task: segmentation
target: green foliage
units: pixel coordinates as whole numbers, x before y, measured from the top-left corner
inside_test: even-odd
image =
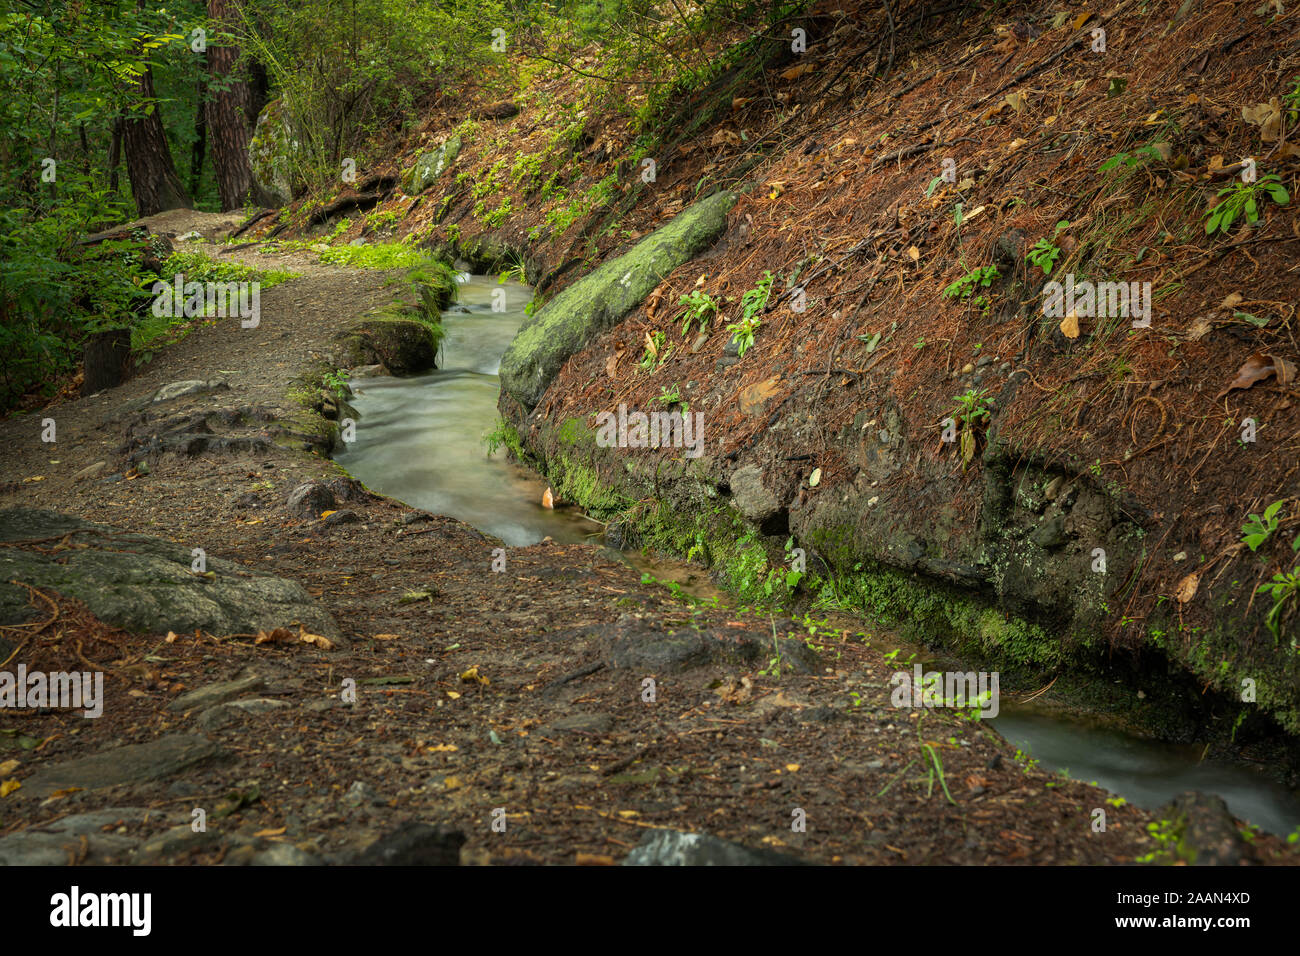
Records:
[[[689,293],[682,296],[679,301],[679,305],[686,307],[678,314],[677,319],[682,321],[682,334],[684,339],[688,334],[692,323],[697,323],[701,331],[707,331],[710,320],[718,314],[718,303],[714,298],[702,289],[694,289]]]
[[[1267,593],[1273,598],[1273,604],[1266,616],[1265,623],[1276,641],[1281,639],[1283,621],[1300,602],[1300,563],[1288,571],[1275,573],[1272,580],[1259,586],[1256,593]],[[1300,552],[1300,536],[1297,536],[1292,546],[1293,552]],[[1296,647],[1297,641],[1292,638],[1292,648]]]
[[[1242,543],[1246,544],[1252,552],[1257,551],[1259,547],[1277,528],[1280,522],[1277,515],[1284,501],[1279,500],[1272,503],[1265,510],[1262,516],[1253,513],[1249,515],[1246,522],[1242,527],[1243,534]]]
[[[765,271],[764,276],[757,282],[755,287],[745,292],[741,298],[742,314],[741,319],[726,326],[726,331],[731,333],[737,345],[737,355],[742,358],[747,350],[754,344],[755,334],[763,323],[757,314],[766,307],[770,298],[772,286],[775,278],[770,271]]]
[[[643,356],[638,363],[639,367],[648,372],[655,372],[668,358],[674,346],[667,345],[664,333],[660,331],[654,331],[648,338]]]
[[[942,295],[946,298],[953,298],[967,301],[979,288],[988,288],[996,279],[1000,278],[1000,273],[997,267],[993,265],[983,267],[971,270],[943,290]]]
[[[1212,235],[1217,232],[1227,233],[1238,218],[1244,214],[1247,221],[1252,224],[1258,222],[1261,193],[1280,205],[1288,205],[1290,197],[1277,174],[1269,174],[1252,183],[1237,182],[1226,187],[1218,192],[1219,202],[1205,213],[1205,233]]]
[[[1039,239],[1026,255],[1026,260],[1034,266],[1040,267],[1045,275],[1050,274],[1060,254],[1060,248],[1055,245],[1055,240],[1063,230],[1069,227],[1070,222],[1062,220],[1057,223],[1051,239],[1044,237]]]
[[[1160,156],[1160,152],[1154,145],[1147,145],[1129,152],[1121,152],[1107,160],[1098,168],[1098,173],[1104,173],[1120,167],[1130,170],[1142,165]]]

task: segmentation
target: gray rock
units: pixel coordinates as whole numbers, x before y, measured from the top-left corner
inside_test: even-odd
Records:
[[[229,390],[229,386],[225,381],[217,380],[187,380],[170,383],[159,388],[152,398],[152,402],[158,403],[186,396],[220,390]]]
[[[404,176],[404,190],[410,195],[418,194],[429,188],[441,175],[444,171],[452,165],[460,152],[462,142],[460,136],[454,135],[436,149],[421,154],[411,169]]]
[[[1045,550],[1054,550],[1063,545],[1066,539],[1064,515],[1059,512],[1047,518],[1034,529],[1029,536],[1032,542]]]
[[[466,839],[465,835],[457,829],[444,825],[434,826],[424,823],[415,823],[404,826],[381,837],[367,848],[353,861],[354,865],[374,866],[459,866],[459,852]]]
[[[373,788],[363,781],[354,781],[342,798],[343,803],[354,808],[366,803],[377,803],[379,799]]]
[[[1159,811],[1161,817],[1174,822],[1176,829],[1182,834],[1176,848],[1190,864],[1205,866],[1236,866],[1255,862],[1251,848],[1242,837],[1239,827],[1222,798],[1216,795],[1189,791],[1181,794]]]
[[[668,631],[656,622],[624,613],[605,637],[609,662],[615,667],[644,671],[648,673],[675,672],[719,662],[746,664],[766,663],[779,652],[783,671],[809,672],[816,666],[817,656],[800,640],[784,637],[774,638],[770,631],[728,631],[723,637],[689,627]]]
[[[139,840],[129,836],[103,832],[104,827],[118,824],[139,823],[158,813],[145,808],[128,807],[107,809],[66,817],[40,826],[39,830],[19,831],[0,838],[0,866],[65,866],[80,853],[82,837],[86,840],[88,851],[86,862],[103,864],[123,861],[137,847]]]
[[[765,487],[762,481],[763,474],[758,466],[751,464],[742,467],[733,472],[730,479],[733,505],[750,520],[760,522],[770,517],[779,510],[780,504],[775,495]]]
[[[599,734],[607,733],[612,727],[615,720],[608,714],[575,714],[558,719],[551,724],[549,730]]]
[[[221,835],[214,830],[195,831],[189,822],[172,828],[149,839],[142,849],[144,854],[149,857],[171,858],[187,854],[214,845],[220,841]]]
[[[313,854],[309,853],[294,845],[285,843],[275,843],[264,850],[257,852],[250,861],[250,865],[257,866],[313,866],[322,865],[322,860]]]
[[[204,710],[197,719],[197,726],[206,731],[217,731],[243,721],[246,716],[264,713],[287,706],[286,702],[263,698],[227,702]]]
[[[622,861],[623,866],[803,866],[808,864],[799,858],[765,849],[751,849],[741,845],[704,834],[690,833],[667,829],[657,829],[646,832],[637,846]]]
[[[189,769],[227,757],[227,753],[201,735],[172,734],[141,744],[128,745],[88,756],[42,767],[27,781],[18,793],[31,797],[45,797],[56,790],[74,787],[90,790],[113,786],[144,783],[169,778]]]
[[[29,605],[28,591],[8,582],[19,580],[78,599],[100,620],[139,633],[193,632],[196,628],[215,634],[248,633],[297,623],[340,644],[343,640],[330,614],[298,583],[210,555],[206,563],[212,578],[191,573],[191,548],[203,542],[173,543],[143,535],[114,532],[112,528],[49,511],[14,507],[0,512],[0,624],[23,623],[37,614]],[[3,543],[45,537],[71,535],[75,548],[57,553],[44,553]]]
[[[213,684],[184,693],[169,704],[168,709],[174,712],[181,712],[209,708],[233,699],[254,690],[259,690],[265,687],[265,680],[260,675],[253,674],[235,680]]]
[[[100,460],[78,471],[73,476],[73,481],[79,481],[97,477],[103,473],[107,467],[107,462]]]
[[[334,509],[337,503],[333,493],[324,484],[317,482],[306,482],[294,488],[290,493],[287,500],[287,508],[291,515],[302,519],[317,520],[322,512]]]

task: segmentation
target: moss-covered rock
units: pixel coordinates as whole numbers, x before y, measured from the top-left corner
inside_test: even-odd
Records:
[[[82,601],[97,618],[109,624],[144,633],[189,632],[199,629],[215,634],[247,633],[300,623],[309,630],[341,641],[337,624],[300,584],[208,554],[205,573],[193,573],[191,544],[177,544],[144,535],[126,534],[101,525],[51,511],[16,508],[0,511],[0,582],[22,581]],[[26,590],[14,584],[0,583],[0,624],[16,624],[37,616]],[[41,551],[9,543],[44,539],[66,536],[72,547],[63,552]]]
[[[293,198],[299,147],[296,126],[282,99],[276,99],[266,105],[257,119],[254,134],[249,143],[249,160],[256,188],[265,200],[280,205],[287,205]]]
[[[427,189],[440,177],[443,172],[453,164],[461,149],[462,143],[459,135],[454,135],[437,148],[420,154],[413,166],[403,174],[403,188],[409,195],[415,195]]]
[[[600,266],[597,270],[563,291],[525,322],[503,356],[500,373],[503,390],[528,409],[536,406],[555,375],[569,357],[583,348],[594,336],[616,324],[660,283],[663,277],[707,248],[725,228],[727,213],[736,201],[734,194],[722,192],[696,203],[632,248],[629,252]]]
[[[397,305],[386,310],[373,313],[350,329],[336,336],[338,351],[336,360],[339,365],[349,367],[380,363],[394,376],[417,374],[435,368],[440,338],[429,325],[414,318],[404,316]]]

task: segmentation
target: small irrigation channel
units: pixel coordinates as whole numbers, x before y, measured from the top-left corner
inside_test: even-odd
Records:
[[[443,366],[427,374],[405,378],[374,377],[356,381],[353,403],[363,418],[355,441],[336,457],[337,462],[372,489],[427,511],[455,517],[511,546],[528,546],[548,537],[556,542],[602,544],[603,526],[568,508],[544,508],[545,479],[501,455],[487,457],[483,438],[496,424],[500,358],[523,321],[532,292],[526,285],[483,275],[465,275],[460,285],[459,303],[444,313]],[[1155,809],[1183,791],[1196,790],[1221,796],[1235,815],[1267,831],[1286,836],[1300,826],[1300,797],[1267,775],[1237,762],[1203,758],[1204,746],[1171,744],[1144,739],[1090,720],[1012,702],[1007,695],[991,724],[1002,736],[1045,769],[1098,785],[1146,809]],[[682,588],[688,593],[701,587],[717,596],[693,569],[637,555],[626,556],[634,567],[662,578],[693,579]],[[505,310],[493,311],[493,291],[503,290]]]

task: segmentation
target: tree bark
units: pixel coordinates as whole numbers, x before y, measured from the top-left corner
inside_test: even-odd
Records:
[[[195,113],[195,141],[192,148],[190,168],[190,194],[197,198],[200,192],[203,162],[206,154],[207,125],[205,100],[207,84],[205,71],[201,70],[197,83],[196,95],[197,101]]]
[[[85,345],[84,355],[82,395],[86,396],[122,384],[129,374],[130,362],[130,329],[125,328],[93,333]]]
[[[123,143],[129,177],[139,216],[144,217],[175,208],[192,208],[192,203],[176,171],[166,138],[154,92],[151,69],[147,66],[138,81],[139,99],[151,107],[148,112],[138,112],[127,117],[123,123]]]
[[[254,182],[248,155],[251,130],[255,117],[251,115],[252,97],[245,77],[232,75],[240,54],[237,47],[209,45],[207,52],[209,76],[209,95],[206,107],[208,132],[222,211],[241,208],[251,200],[263,205],[270,204]],[[207,0],[208,15],[215,28],[220,29],[232,20],[229,0]]]

